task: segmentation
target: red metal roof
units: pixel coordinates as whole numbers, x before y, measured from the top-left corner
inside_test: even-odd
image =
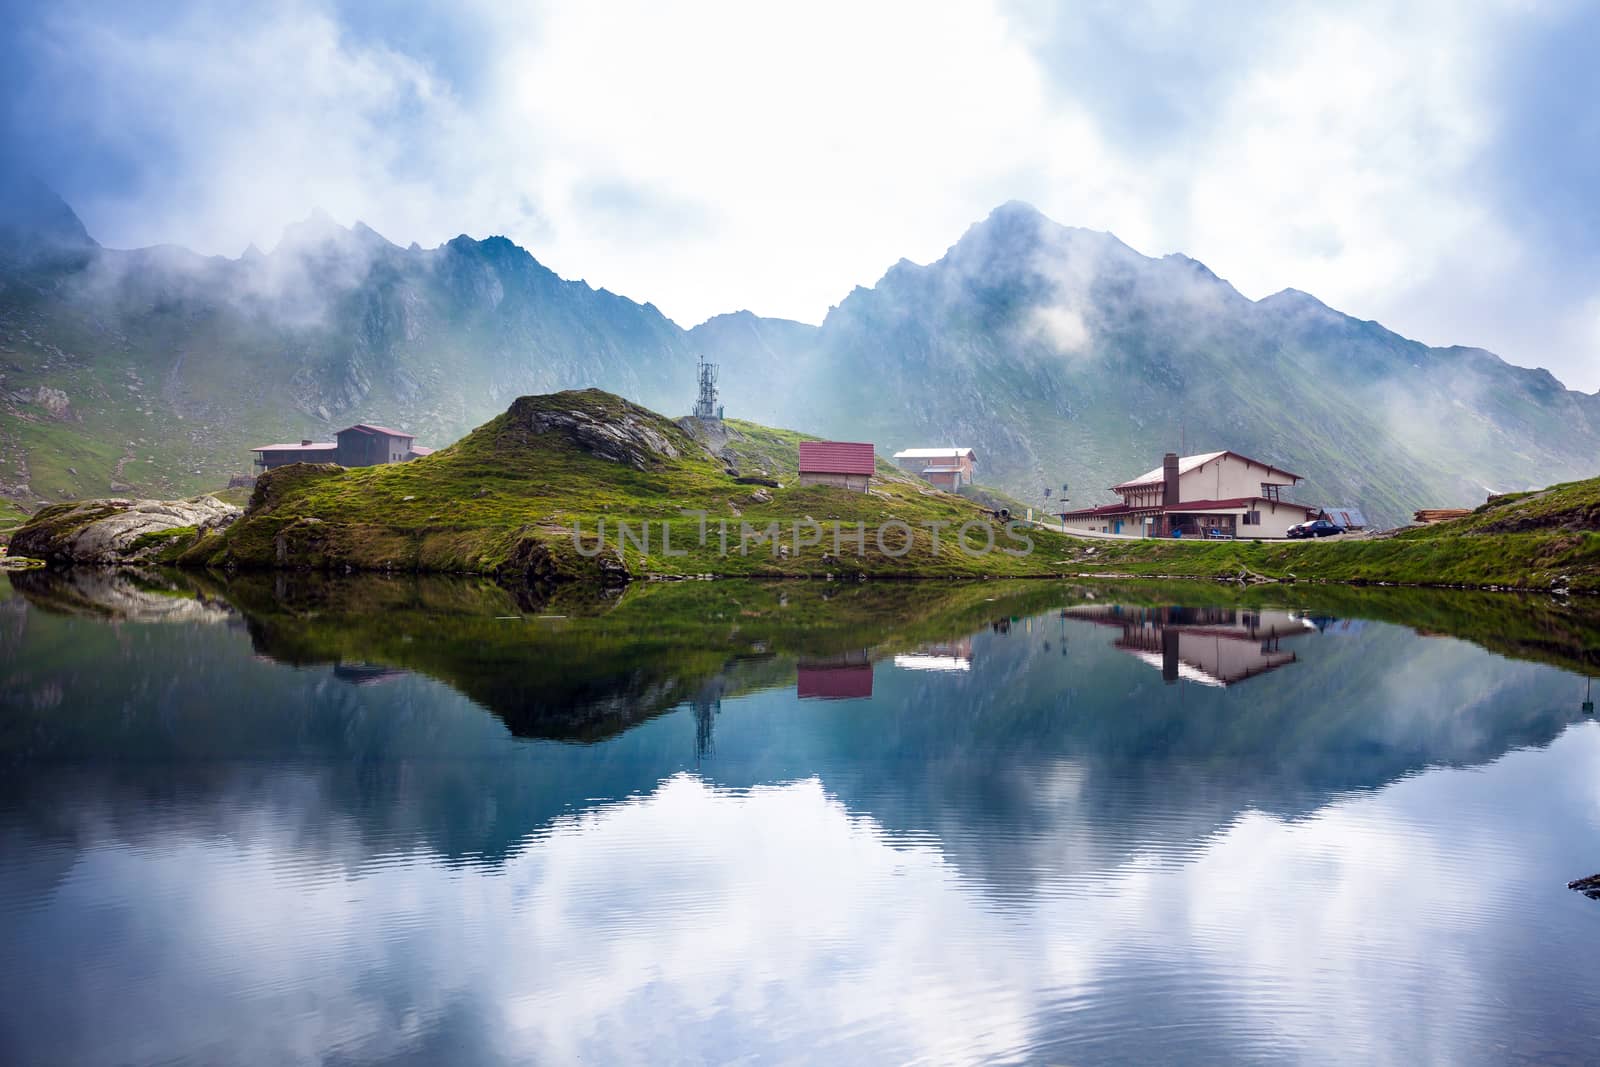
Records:
[[[371,434],[380,434],[392,437],[409,438],[414,438],[414,435],[404,431],[384,427],[372,424],[355,424],[338,433],[343,433],[351,431],[358,431]]]
[[[808,441],[799,443],[799,469],[801,473],[823,473],[872,475],[875,471],[875,455],[873,443]]]
[[[414,445],[410,447],[410,452],[414,455],[420,457],[431,455],[435,452],[435,449],[426,446]]]
[[[868,698],[872,695],[873,679],[873,670],[870,664],[839,666],[800,666],[797,670],[797,698],[845,699]]]

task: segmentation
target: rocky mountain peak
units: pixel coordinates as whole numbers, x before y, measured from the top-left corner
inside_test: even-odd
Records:
[[[76,214],[59,195],[32,175],[0,167],[0,259],[19,263],[81,256],[99,247]]]
[[[352,230],[342,226],[319,207],[313,209],[305,219],[287,225],[273,251],[274,255],[284,252],[296,252],[349,241],[354,235]]]
[[[1256,304],[1265,309],[1300,310],[1330,310],[1324,303],[1309,293],[1293,288],[1286,288],[1260,299]]]

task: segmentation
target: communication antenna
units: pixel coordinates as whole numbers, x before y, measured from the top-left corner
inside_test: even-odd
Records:
[[[717,402],[718,397],[716,386],[719,365],[705,361],[703,356],[698,358],[697,369],[698,396],[693,409],[693,416],[701,420],[713,421],[721,418],[721,412]]]

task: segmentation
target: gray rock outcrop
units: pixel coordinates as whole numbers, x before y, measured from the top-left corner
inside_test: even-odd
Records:
[[[208,495],[187,500],[171,501],[106,498],[56,505],[42,509],[11,537],[11,553],[54,562],[113,564],[139,562],[152,558],[167,545],[146,536],[176,529],[221,530],[241,516],[241,509]]]
[[[584,451],[599,458],[629,465],[643,471],[658,466],[662,460],[679,458],[681,451],[664,429],[673,427],[655,413],[595,390],[586,390],[571,394],[557,394],[553,397],[523,397],[514,402],[508,413],[511,426],[525,426],[535,434],[559,434]],[[568,395],[589,403],[555,406]]]

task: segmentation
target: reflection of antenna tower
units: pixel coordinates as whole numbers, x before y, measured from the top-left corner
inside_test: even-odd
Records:
[[[722,418],[722,410],[717,402],[718,398],[716,387],[718,372],[718,365],[705,361],[702,356],[697,363],[698,387],[698,397],[693,410],[694,417],[703,420],[716,420]]]
[[[712,755],[714,751],[714,719],[720,711],[720,697],[702,696],[694,701],[693,709],[696,729],[695,752],[697,762]]]

